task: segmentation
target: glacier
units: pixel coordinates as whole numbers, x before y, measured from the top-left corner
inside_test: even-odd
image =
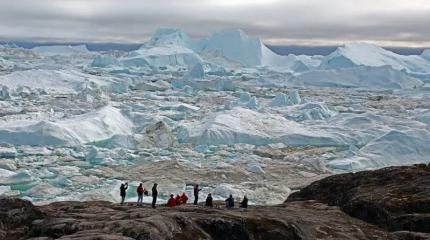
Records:
[[[259,199],[254,203],[273,204],[282,202],[292,191],[333,173],[429,162],[430,125],[430,54],[428,49],[420,55],[400,55],[370,43],[353,43],[340,47],[326,56],[278,55],[270,50],[262,40],[237,29],[225,30],[197,39],[176,28],[159,28],[148,41],[134,51],[89,51],[85,45],[71,46],[66,45],[44,46],[26,49],[9,44],[0,46],[0,195],[17,196],[39,203],[68,200],[101,200],[118,201],[118,188],[121,182],[128,181],[133,188],[141,182],[149,189],[154,181],[160,183],[160,201],[165,201],[170,193],[186,192],[192,196],[192,185],[197,182],[203,185],[203,194],[212,192],[217,200],[231,193]],[[135,191],[129,191],[127,201],[134,201]]]

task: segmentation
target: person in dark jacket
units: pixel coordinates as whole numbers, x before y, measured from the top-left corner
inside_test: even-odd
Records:
[[[209,193],[206,199],[205,206],[209,207],[213,207],[213,199],[211,193]]]
[[[167,207],[175,207],[176,205],[176,199],[175,199],[173,194],[171,194],[169,199],[167,203]]]
[[[199,198],[198,196],[199,192],[203,189],[200,189],[198,184],[196,184],[194,188],[194,205],[197,205],[198,203],[198,198]]]
[[[159,185],[156,183],[155,182],[152,188],[152,198],[153,196],[152,204],[152,208],[156,208],[156,203],[158,195],[157,186]]]
[[[240,208],[247,209],[248,207],[248,199],[246,195],[245,195],[241,203],[240,204]]]
[[[140,186],[138,186],[136,191],[138,196],[137,204],[140,205],[142,205],[143,201],[144,188],[143,187],[141,182],[139,185]]]
[[[126,196],[126,191],[128,188],[128,183],[124,183],[126,184],[121,184],[120,188],[121,204],[123,204]]]
[[[228,199],[227,197],[226,201],[225,199],[226,205],[226,207],[229,208],[234,208],[234,199],[231,194]]]

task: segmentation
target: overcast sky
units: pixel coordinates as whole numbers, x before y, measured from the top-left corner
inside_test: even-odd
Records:
[[[127,42],[138,43],[145,42],[156,28],[165,26],[181,28],[193,37],[205,36],[215,31],[234,28],[241,28],[251,35],[259,36],[267,43],[275,44],[322,45],[337,45],[353,41],[371,41],[385,46],[430,47],[430,0],[0,0],[0,39],[6,40],[88,42]]]

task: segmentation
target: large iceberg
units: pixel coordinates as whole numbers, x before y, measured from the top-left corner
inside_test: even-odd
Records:
[[[9,74],[0,76],[0,84],[8,87],[11,92],[16,91],[20,92],[20,89],[27,89],[31,90],[40,89],[47,92],[64,93],[68,94],[80,92],[90,87],[93,88],[98,88],[109,91],[116,92],[122,92],[127,90],[129,86],[129,82],[118,78],[98,76],[88,74],[75,70],[56,70],[36,69],[34,70],[16,71]]]
[[[161,47],[172,46],[178,46],[190,49],[196,52],[200,52],[205,46],[207,39],[197,40],[191,39],[188,35],[179,29],[175,28],[159,28],[153,35],[148,43],[145,44],[145,46]]]
[[[13,122],[0,124],[0,142],[18,145],[42,145],[65,146],[74,146],[103,140],[111,137],[116,134],[126,135],[131,134],[133,125],[131,121],[123,115],[119,109],[110,106],[106,106],[99,110],[56,122],[46,121],[22,120]]]
[[[370,142],[358,151],[357,155],[349,158],[333,160],[328,163],[328,166],[332,168],[352,171],[356,171],[366,169],[372,169],[390,166],[406,165],[418,163],[426,163],[430,162],[428,158],[430,151],[429,145],[430,143],[430,133],[426,130],[411,129],[409,130],[393,130]]]
[[[284,143],[293,146],[303,146],[307,145],[316,146],[339,146],[344,144],[336,138],[326,132],[314,129],[308,129],[302,125],[293,121],[288,120],[278,115],[274,115],[266,113],[260,113],[252,110],[236,107],[230,110],[213,113],[206,117],[200,122],[196,123],[184,124],[178,135],[178,141],[186,143],[187,142],[198,144],[214,145],[244,143],[255,145],[263,145],[273,143]]]
[[[421,57],[429,61],[430,61],[430,49],[426,49],[426,51],[425,49],[421,55]]]
[[[234,62],[238,62],[244,66],[264,66],[275,67],[284,71],[288,70],[302,72],[310,69],[307,64],[312,64],[312,57],[301,56],[300,58],[293,55],[285,56],[281,56],[276,54],[266,47],[260,39],[247,36],[242,30],[238,29],[236,30],[232,30],[219,32],[212,35],[207,42],[205,47],[203,48],[203,52],[214,52]]]
[[[123,65],[127,67],[139,67],[148,66],[153,67],[180,66],[191,68],[197,64],[201,64],[202,60],[199,55],[192,50],[181,46],[162,46],[150,47],[144,46],[137,50],[132,52],[127,56],[120,60]]]
[[[358,67],[324,70],[311,71],[300,74],[292,78],[287,81],[289,86],[303,87],[307,86],[328,87],[357,88],[384,89],[412,89],[420,87],[424,84],[422,81],[410,76],[403,72],[396,70],[389,66],[374,67],[362,66],[358,66]]]
[[[372,44],[364,43],[352,43],[339,48],[329,55],[324,58],[321,64],[321,69],[335,69],[362,66],[378,67],[385,66],[391,66],[393,69],[406,71],[407,73],[419,75],[430,75],[430,62],[424,58],[425,54],[423,56],[413,55],[407,56],[394,53]]]

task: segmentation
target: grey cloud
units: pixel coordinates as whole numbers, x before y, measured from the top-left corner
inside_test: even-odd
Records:
[[[430,24],[430,2],[423,0],[408,1],[404,0],[336,0],[279,0],[265,1],[261,0],[259,4],[248,3],[244,0],[229,0],[243,2],[233,6],[226,4],[227,0],[121,0],[20,0],[10,1],[0,1],[0,38],[9,39],[72,41],[96,41],[103,42],[114,41],[145,42],[155,29],[162,26],[179,27],[194,37],[206,36],[215,31],[231,28],[241,28],[253,35],[280,42],[284,41],[301,43],[305,41],[336,42],[370,40],[381,42],[397,42],[426,45],[430,45],[430,33],[427,29]]]

